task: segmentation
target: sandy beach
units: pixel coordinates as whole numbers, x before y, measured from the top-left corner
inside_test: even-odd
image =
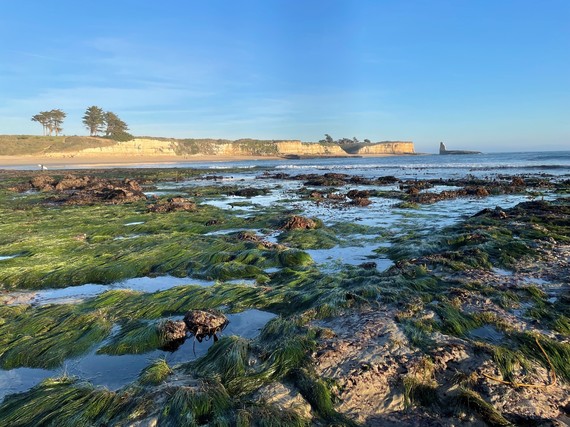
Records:
[[[162,164],[166,166],[170,164],[184,162],[226,162],[235,161],[278,160],[284,158],[268,156],[230,156],[210,155],[188,156],[155,155],[135,156],[99,155],[86,155],[40,156],[32,155],[30,156],[0,156],[0,169],[4,167],[9,167],[35,165],[44,165],[48,167],[61,168],[69,168],[83,166],[101,167],[102,166],[117,166]]]

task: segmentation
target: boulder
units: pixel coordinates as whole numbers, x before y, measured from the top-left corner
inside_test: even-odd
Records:
[[[54,186],[57,183],[56,179],[50,176],[41,175],[33,178],[30,182],[32,188],[37,190],[44,191],[52,191]]]
[[[317,223],[313,220],[302,216],[294,215],[289,218],[285,220],[280,228],[284,230],[308,229],[314,229],[318,227]]]
[[[160,324],[159,330],[165,341],[169,342],[182,339],[186,337],[187,331],[186,325],[184,321],[176,321],[168,320],[161,325]]]
[[[228,325],[229,321],[225,315],[218,311],[214,310],[191,310],[186,313],[184,317],[184,322],[188,331],[200,342],[205,338],[209,338],[213,337],[215,342],[219,339],[216,334],[220,332]]]

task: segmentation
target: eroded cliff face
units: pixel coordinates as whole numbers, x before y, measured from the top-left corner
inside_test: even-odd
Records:
[[[280,142],[276,144],[280,155],[345,155],[347,154],[339,145],[327,145],[316,143],[304,143],[300,141],[291,141],[287,142]]]
[[[387,142],[373,145],[366,146],[359,149],[355,154],[364,155],[371,155],[394,154],[415,154],[414,146],[413,142]]]
[[[363,147],[354,152],[347,152],[342,146],[316,143],[308,143],[297,140],[285,141],[272,141],[224,142],[220,143],[207,141],[197,143],[193,151],[189,152],[182,147],[183,142],[175,140],[164,140],[144,138],[137,138],[131,141],[120,142],[115,145],[78,150],[77,155],[94,156],[98,155],[145,156],[192,156],[209,155],[232,156],[284,156],[288,155],[311,156],[322,156],[371,155],[400,154],[414,154],[414,147],[412,142],[389,142],[376,144]]]
[[[142,156],[154,156],[161,155],[174,156],[176,155],[174,141],[160,140],[141,138],[137,138],[133,140],[125,142],[120,142],[114,145],[110,146],[83,149],[76,154],[81,155],[119,155]]]

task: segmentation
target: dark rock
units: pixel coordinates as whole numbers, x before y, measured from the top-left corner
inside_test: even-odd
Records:
[[[347,197],[354,200],[355,199],[366,199],[370,196],[370,192],[366,190],[351,190],[347,193]]]
[[[251,231],[242,231],[237,234],[237,237],[239,240],[254,243],[260,245],[266,249],[285,248],[284,246],[269,241],[264,239],[260,236]]]
[[[412,196],[417,196],[420,194],[420,190],[417,187],[413,186],[407,189],[406,193]]]
[[[526,186],[526,184],[523,178],[515,176],[515,177],[512,178],[511,185],[518,187],[522,187]]]
[[[383,176],[385,177],[380,177],[375,180],[376,184],[381,184],[379,185],[386,184],[393,184],[400,181],[399,180],[399,179],[393,176]]]
[[[187,329],[186,325],[184,321],[176,321],[168,320],[159,326],[159,333],[161,334],[165,341],[172,341],[181,339],[186,337]]]
[[[99,183],[99,180],[93,179],[87,176],[79,177],[72,175],[67,175],[55,185],[55,190],[60,191],[72,190],[77,189],[83,189],[90,185],[97,184]]]
[[[494,209],[486,208],[480,211],[473,215],[473,217],[484,216],[490,216],[488,217],[503,219],[508,217],[508,214],[504,211],[498,206]]]
[[[237,236],[238,240],[251,242],[258,243],[262,241],[262,238],[253,232],[251,231],[242,231],[237,234]]]
[[[354,198],[350,203],[351,205],[363,207],[369,206],[372,202],[370,199],[366,198]]]
[[[362,269],[372,270],[377,268],[377,264],[374,262],[364,262],[359,265],[359,267],[364,268]]]
[[[481,187],[469,187],[465,189],[468,195],[473,195],[477,197],[487,197],[489,196],[489,192],[485,187],[479,186]]]
[[[243,188],[245,189],[240,189],[230,192],[229,195],[244,197],[245,197],[249,198],[266,194],[268,192],[264,189],[254,188]]]
[[[53,191],[60,193],[60,197],[57,201],[62,203],[75,205],[78,204],[91,204],[101,202],[114,204],[131,202],[146,199],[138,182],[134,180],[127,179],[122,182],[86,176],[78,177],[74,175],[67,175],[59,181],[49,176],[38,176],[31,180],[30,184],[33,189],[44,191]]]
[[[153,204],[148,207],[148,212],[163,213],[179,211],[196,211],[196,206],[195,202],[185,198],[181,197],[174,197],[169,199],[165,202],[160,202]]]
[[[53,191],[54,187],[56,183],[56,179],[50,176],[41,175],[33,178],[30,182],[32,188],[37,190],[44,191]]]
[[[323,198],[323,194],[319,192],[315,191],[310,194],[311,199],[312,198],[317,199],[321,199]]]
[[[327,199],[334,200],[345,200],[346,198],[346,196],[344,194],[340,193],[328,193],[327,195]]]
[[[191,310],[186,313],[184,317],[184,322],[188,331],[200,342],[205,338],[209,338],[214,337],[215,342],[217,339],[217,333],[221,332],[226,327],[229,322],[226,316],[220,312],[213,310]]]
[[[301,216],[294,215],[289,218],[284,222],[280,228],[284,230],[309,229],[313,229],[317,228],[318,224],[312,219]]]

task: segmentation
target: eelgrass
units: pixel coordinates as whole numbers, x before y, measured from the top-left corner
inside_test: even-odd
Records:
[[[192,367],[194,371],[203,376],[207,377],[211,375],[218,377],[223,384],[227,384],[231,381],[245,375],[249,356],[249,341],[239,337],[233,336],[221,338],[215,345],[210,348],[206,355],[198,360]]]
[[[443,302],[435,306],[435,310],[441,319],[441,327],[442,331],[459,337],[463,337],[471,330],[481,326],[481,320],[469,314],[463,312],[449,303]]]
[[[165,403],[159,417],[159,425],[172,426],[198,426],[207,424],[214,421],[217,418],[223,418],[225,413],[231,408],[232,402],[229,395],[222,385],[213,381],[209,381],[201,384],[198,388],[192,387],[179,387],[168,399]]]
[[[82,313],[75,307],[63,305],[52,307],[43,307],[39,309],[32,309],[28,307],[25,311],[0,327],[2,331],[0,338],[0,366],[4,369],[10,369],[22,366],[42,368],[53,368],[59,366],[68,358],[83,354],[108,335],[113,325],[109,315],[104,311],[98,310],[87,313]]]
[[[139,382],[144,385],[157,385],[163,383],[173,371],[168,364],[165,359],[158,359],[145,368],[141,373],[139,377]]]
[[[476,392],[470,389],[463,387],[459,387],[459,388],[453,397],[454,402],[457,407],[465,411],[477,413],[485,423],[491,426],[510,426],[513,424],[503,417],[503,416],[494,406],[487,402]]]
[[[145,353],[156,349],[166,344],[161,335],[157,324],[138,320],[128,322],[121,323],[121,330],[111,338],[110,342],[99,349],[96,353],[103,354],[114,355],[137,354]]]
[[[294,411],[289,409],[279,408],[269,405],[255,404],[244,408],[238,409],[236,415],[236,427],[249,427],[253,425],[261,427],[304,427],[310,425],[309,420],[304,419]]]
[[[299,369],[294,371],[292,377],[301,394],[311,405],[317,415],[330,425],[338,425],[356,427],[358,424],[335,410],[330,389],[324,381],[306,369]]]
[[[0,283],[7,289],[23,288],[36,289],[49,287],[53,288],[90,283],[107,283],[150,274],[167,274],[182,276],[190,274],[222,280],[245,278],[258,278],[262,281],[268,280],[261,270],[272,267],[298,267],[313,263],[308,254],[295,250],[252,248],[250,243],[223,236],[205,235],[209,228],[206,224],[213,217],[224,217],[224,227],[247,226],[263,227],[269,225],[272,216],[261,216],[255,221],[247,223],[245,219],[237,219],[213,206],[200,205],[196,212],[176,212],[169,214],[147,213],[144,201],[123,205],[56,206],[34,205],[16,215],[12,215],[14,201],[8,197],[0,198],[0,216],[6,219],[0,227],[0,241],[4,241],[3,252],[26,255],[4,261],[0,274]],[[139,220],[143,224],[125,225]]]
[[[69,427],[82,426],[101,426],[109,424],[111,420],[120,414],[124,416],[127,405],[122,395],[103,389],[98,389],[86,383],[81,383],[66,377],[45,380],[41,383],[27,392],[8,396],[0,406],[0,425],[11,426],[45,426],[53,425]]]
[[[308,362],[308,356],[315,347],[315,338],[316,332],[300,326],[294,320],[289,322],[283,319],[277,318],[268,323],[254,346],[248,341],[238,337],[224,337],[209,349],[206,355],[196,361],[186,365],[186,371],[200,377],[209,378],[214,378],[220,381],[233,396],[242,396],[252,392],[264,384],[281,379]],[[250,366],[249,359],[257,360],[257,363]],[[288,323],[294,324],[291,328]]]

